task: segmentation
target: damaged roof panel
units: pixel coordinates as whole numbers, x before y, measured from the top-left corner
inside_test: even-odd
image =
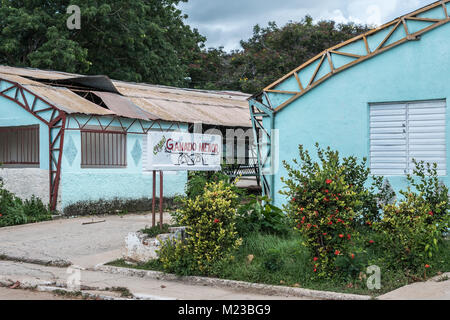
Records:
[[[93,93],[99,97],[106,104],[109,109],[118,115],[130,118],[145,120],[159,120],[158,116],[146,111],[141,109],[128,99],[120,95],[114,93],[106,92],[93,91]]]
[[[39,86],[33,85],[24,85],[24,87],[28,89],[43,98],[54,104],[57,108],[70,114],[75,113],[89,114],[98,115],[114,115],[115,113],[99,106],[83,98],[70,90],[66,88],[58,87],[52,87],[40,85]]]
[[[105,76],[86,76],[54,71],[48,71],[25,68],[16,68],[5,66],[0,66],[0,77],[8,78],[23,85],[28,85],[29,89],[43,96],[68,113],[79,113],[101,115],[114,115],[145,120],[160,120],[192,123],[201,122],[206,124],[226,126],[251,127],[251,123],[247,99],[251,96],[240,92],[224,91],[217,91],[177,88],[157,85],[131,83],[111,80]],[[90,92],[101,99],[108,109],[104,108],[77,95],[71,90],[80,90],[79,85],[82,91]],[[44,84],[37,81],[42,80]]]

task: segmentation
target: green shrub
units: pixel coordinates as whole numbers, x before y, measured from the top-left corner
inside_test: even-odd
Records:
[[[18,197],[4,188],[3,189],[3,184],[0,180],[0,227],[10,226],[43,221],[50,220],[52,219],[51,213],[48,207],[44,205],[40,199],[34,196],[31,199],[23,201]]]
[[[217,183],[221,181],[226,185],[230,187],[239,197],[243,197],[246,193],[244,189],[237,188],[235,184],[231,182],[230,177],[224,173],[220,171],[215,172],[207,171],[195,171],[193,172],[188,172],[188,180],[186,184],[186,196],[189,198],[194,199],[198,196],[200,196],[204,193],[205,189],[205,185],[208,183]]]
[[[354,240],[358,235],[355,222],[358,213],[362,211],[363,203],[360,199],[366,194],[362,187],[367,172],[357,174],[355,167],[356,160],[347,158],[341,163],[338,152],[329,148],[325,151],[321,149],[316,144],[319,162],[313,162],[308,152],[304,150],[303,146],[299,146],[300,158],[302,162],[299,169],[295,169],[284,161],[284,165],[288,172],[288,179],[281,178],[288,190],[279,192],[289,197],[290,201],[284,208],[297,222],[297,228],[302,234],[305,246],[309,248],[313,255],[311,263],[314,271],[318,277],[331,277],[336,270],[335,261],[337,257],[351,254],[350,249]],[[353,163],[353,175],[349,174],[348,163]],[[357,168],[363,168],[362,164]],[[298,165],[297,160],[293,162]]]
[[[281,209],[271,204],[270,203],[270,199],[266,197],[259,197],[252,195],[248,197],[248,202],[239,206],[236,227],[239,235],[243,236],[253,232],[260,232],[281,235],[285,235],[290,231],[289,220]]]
[[[41,221],[50,220],[52,219],[50,208],[43,203],[42,200],[32,195],[31,199],[26,199],[23,203],[23,211],[28,220],[28,223],[32,223]]]
[[[447,186],[439,181],[437,170],[437,164],[426,163],[423,161],[417,161],[413,159],[414,168],[413,171],[413,175],[408,174],[407,179],[412,189],[419,193],[424,202],[429,204],[432,217],[426,220],[430,223],[439,223],[439,230],[442,234],[447,233],[449,226],[449,213],[450,207],[449,194],[449,190]],[[408,195],[412,192],[408,189],[407,193]],[[406,195],[404,191],[402,195]]]
[[[412,175],[407,176],[410,185],[406,191],[399,191],[404,198],[397,203],[385,205],[383,219],[379,222],[374,224],[374,230],[383,236],[378,245],[385,253],[387,264],[393,268],[401,268],[415,273],[422,272],[425,265],[431,265],[444,241],[444,234],[448,230],[450,218],[449,211],[448,190],[446,186],[439,183],[436,168],[436,164],[432,165],[414,161],[416,167],[412,173],[420,179],[418,183]]]
[[[183,242],[177,240],[174,245],[170,241],[164,244],[159,252],[159,260],[163,263],[165,270],[172,271],[177,269],[177,265],[189,263],[188,268],[202,274],[208,274],[211,270],[213,264],[218,261],[228,259],[232,259],[232,254],[240,245],[242,241],[238,236],[235,225],[236,221],[237,196],[230,186],[223,181],[215,183],[207,183],[203,195],[199,195],[194,199],[187,198],[183,200],[184,207],[179,211],[178,220],[179,224],[188,227],[186,231],[187,235],[187,239]],[[194,266],[190,265],[194,262]]]

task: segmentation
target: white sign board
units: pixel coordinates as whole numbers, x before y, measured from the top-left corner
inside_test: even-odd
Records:
[[[216,171],[221,170],[222,150],[222,137],[219,135],[195,134],[176,132],[149,132],[147,140],[148,145],[147,147],[148,157],[147,170],[180,171]]]

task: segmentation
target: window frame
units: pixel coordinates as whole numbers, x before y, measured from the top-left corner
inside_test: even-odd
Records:
[[[24,156],[24,145],[19,145],[19,135],[17,138],[17,158],[26,159],[25,161],[10,161],[2,162],[3,154],[4,150],[0,144],[0,163],[2,167],[9,168],[40,168],[40,124],[34,124],[30,125],[10,126],[0,127],[0,132],[5,131],[14,131],[19,133],[23,133],[27,131],[31,132],[30,140],[35,140],[33,141],[37,143],[37,147],[33,147],[33,143],[30,143],[30,149],[26,150],[26,154]],[[2,138],[0,134],[0,142],[2,142]],[[22,136],[22,144],[23,142],[24,136]],[[19,157],[19,150],[21,150],[21,153]],[[9,148],[8,144],[7,151]],[[8,139],[8,136],[5,138]]]
[[[126,132],[111,129],[106,131],[98,129],[82,129],[80,132],[81,158],[80,165],[82,169],[122,169],[127,168],[128,163],[127,160],[127,142],[128,136]],[[104,161],[102,164],[102,160],[106,160],[104,156],[106,153],[106,147],[105,143],[106,135],[120,136],[124,140],[119,150],[114,150],[114,148],[108,151],[108,162]],[[87,141],[88,137],[84,138],[85,134],[99,135],[98,141],[101,147],[103,146],[103,155],[102,157],[101,150],[92,157],[92,149],[90,154],[85,154],[88,150],[88,146],[85,141]],[[119,141],[112,142],[112,146],[118,146],[122,143]],[[97,145],[97,138],[95,138],[95,145],[90,147],[94,149]],[[88,138],[92,144],[92,136]],[[109,156],[111,152],[112,156],[112,162]],[[92,163],[97,162],[97,155],[100,163]],[[95,162],[91,160],[95,158]]]
[[[374,175],[398,177],[406,176],[408,174],[412,174],[414,167],[411,159],[419,157],[410,154],[414,145],[410,140],[425,139],[428,138],[411,138],[411,135],[417,135],[419,132],[410,129],[417,129],[416,125],[410,125],[410,121],[416,122],[420,120],[416,119],[411,121],[410,116],[415,114],[410,111],[414,110],[417,105],[437,104],[442,103],[443,107],[436,106],[418,107],[419,109],[432,108],[446,108],[443,114],[444,128],[443,130],[444,134],[444,150],[442,150],[444,155],[444,167],[438,167],[438,176],[443,177],[448,176],[448,167],[447,144],[448,146],[447,131],[448,131],[446,118],[447,116],[447,99],[430,99],[428,100],[402,101],[375,103],[369,103],[368,106],[368,134],[369,167],[372,172],[375,171],[392,170],[388,168],[373,168],[372,153],[377,152],[372,149],[373,146],[372,141],[372,134],[376,134],[371,130],[378,127],[372,127],[372,122],[377,122],[372,120],[372,116],[371,111],[375,111],[371,107],[387,106],[391,105],[397,107],[404,106],[404,112],[405,120],[398,120],[400,123],[404,121],[405,161],[405,169],[398,169],[403,171],[403,173],[387,173],[381,172]],[[420,115],[425,115],[424,119],[419,121],[440,121],[435,119],[431,120],[426,117],[428,113],[420,113]],[[422,135],[431,134],[437,134],[437,131],[422,131]],[[437,156],[429,155],[424,156],[418,156],[421,158],[432,158]],[[390,116],[394,117],[396,116],[395,112]],[[440,113],[429,113],[432,115]],[[438,139],[433,137],[427,139]],[[422,160],[426,162],[429,160],[420,159]],[[437,151],[435,150],[430,150],[430,152]]]

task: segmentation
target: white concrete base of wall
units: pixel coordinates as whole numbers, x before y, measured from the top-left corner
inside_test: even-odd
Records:
[[[129,233],[125,239],[125,245],[126,249],[125,256],[125,260],[136,262],[146,262],[153,259],[157,258],[156,250],[158,250],[159,245],[159,241],[155,238],[150,238],[144,234],[140,232],[133,232]]]
[[[33,195],[40,198],[45,204],[49,204],[49,172],[50,171],[38,168],[0,168],[0,179],[1,177],[5,188],[19,197],[23,199],[30,199]]]

